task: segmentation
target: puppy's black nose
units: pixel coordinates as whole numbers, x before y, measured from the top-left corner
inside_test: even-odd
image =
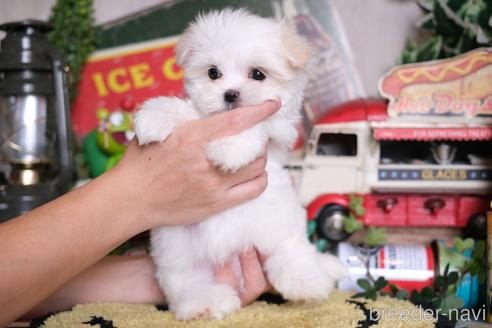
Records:
[[[239,91],[231,89],[228,89],[224,94],[224,100],[229,103],[233,103],[239,96]]]

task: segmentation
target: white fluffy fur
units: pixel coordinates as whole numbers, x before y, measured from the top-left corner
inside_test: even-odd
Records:
[[[151,234],[152,254],[157,267],[157,278],[177,319],[188,319],[204,316],[219,318],[240,307],[240,300],[234,288],[215,282],[212,267],[234,258],[243,250],[253,246],[267,257],[264,268],[270,282],[285,298],[293,300],[318,299],[327,297],[336,280],[348,274],[345,268],[334,256],[318,253],[306,238],[306,215],[297,198],[282,164],[285,154],[297,137],[295,125],[299,120],[304,87],[307,81],[304,69],[308,55],[307,43],[290,27],[282,23],[252,15],[243,10],[224,10],[199,16],[184,33],[177,46],[177,58],[185,73],[185,88],[191,100],[160,97],[147,101],[137,113],[135,127],[140,144],[165,140],[175,126],[187,120],[208,115],[229,109],[224,100],[224,91],[232,88],[241,92],[236,106],[254,105],[270,99],[278,99],[283,103],[280,111],[265,121],[239,134],[211,142],[207,148],[207,154],[212,163],[226,171],[234,171],[251,162],[260,154],[269,140],[267,169],[269,182],[267,189],[256,199],[208,218],[203,222],[191,225],[154,229]],[[267,76],[264,81],[256,81],[247,76],[252,68],[258,68]],[[211,66],[216,66],[223,74],[220,79],[211,80],[206,73]]]

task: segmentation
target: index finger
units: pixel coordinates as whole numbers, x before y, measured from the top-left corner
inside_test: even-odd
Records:
[[[239,283],[238,279],[235,274],[231,264],[230,262],[227,262],[220,266],[214,267],[214,272],[216,281],[220,283],[227,284],[234,288],[235,290],[239,290]]]
[[[256,299],[263,293],[272,288],[266,277],[261,264],[258,252],[254,249],[249,249],[249,250],[240,254],[239,257],[241,266],[243,281],[243,288],[240,294],[242,299],[243,305],[247,305]]]
[[[196,122],[197,125],[194,130],[197,133],[194,135],[202,140],[210,140],[225,137],[239,133],[251,127],[272,115],[280,109],[280,102],[269,100],[259,105],[253,106],[249,106],[238,108],[228,112],[218,114],[206,119]]]

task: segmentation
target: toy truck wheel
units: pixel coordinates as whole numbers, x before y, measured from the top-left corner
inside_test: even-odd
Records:
[[[465,235],[469,237],[481,239],[485,239],[487,235],[487,224],[486,213],[478,213],[471,216],[464,230]]]
[[[348,211],[345,207],[338,205],[332,204],[324,207],[318,216],[317,220],[318,224],[318,232],[321,237],[333,241],[342,241],[348,238],[351,234],[345,231],[344,226],[344,220],[348,215]]]

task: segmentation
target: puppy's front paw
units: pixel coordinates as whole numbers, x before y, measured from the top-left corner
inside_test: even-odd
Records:
[[[140,145],[144,145],[155,141],[160,142],[164,141],[178,124],[188,120],[198,118],[198,115],[190,103],[176,97],[157,97],[146,101],[135,115],[135,120],[134,129]]]
[[[207,147],[207,156],[214,166],[218,167],[225,172],[233,172],[250,163],[256,159],[261,154],[266,144],[261,140],[256,140],[239,135],[216,140],[209,143]]]
[[[174,122],[170,120],[163,119],[163,115],[157,111],[151,110],[144,110],[136,113],[135,120],[135,128],[134,126],[135,133],[138,139],[139,145],[144,145],[155,141],[160,142],[164,141],[172,131],[174,128]]]
[[[309,265],[305,264],[301,266],[295,266],[287,265],[280,269],[274,277],[271,277],[272,283],[276,289],[281,293],[284,298],[295,301],[306,300],[326,299],[335,285],[335,280],[317,265]]]
[[[317,253],[318,261],[325,272],[334,279],[338,281],[339,280],[350,277],[349,271],[347,267],[336,257],[332,255],[324,253]]]
[[[196,290],[194,294],[182,299],[174,308],[175,314],[177,320],[186,320],[204,318],[222,319],[226,315],[240,308],[241,302],[238,296],[233,288],[227,285],[214,285],[198,290]]]

